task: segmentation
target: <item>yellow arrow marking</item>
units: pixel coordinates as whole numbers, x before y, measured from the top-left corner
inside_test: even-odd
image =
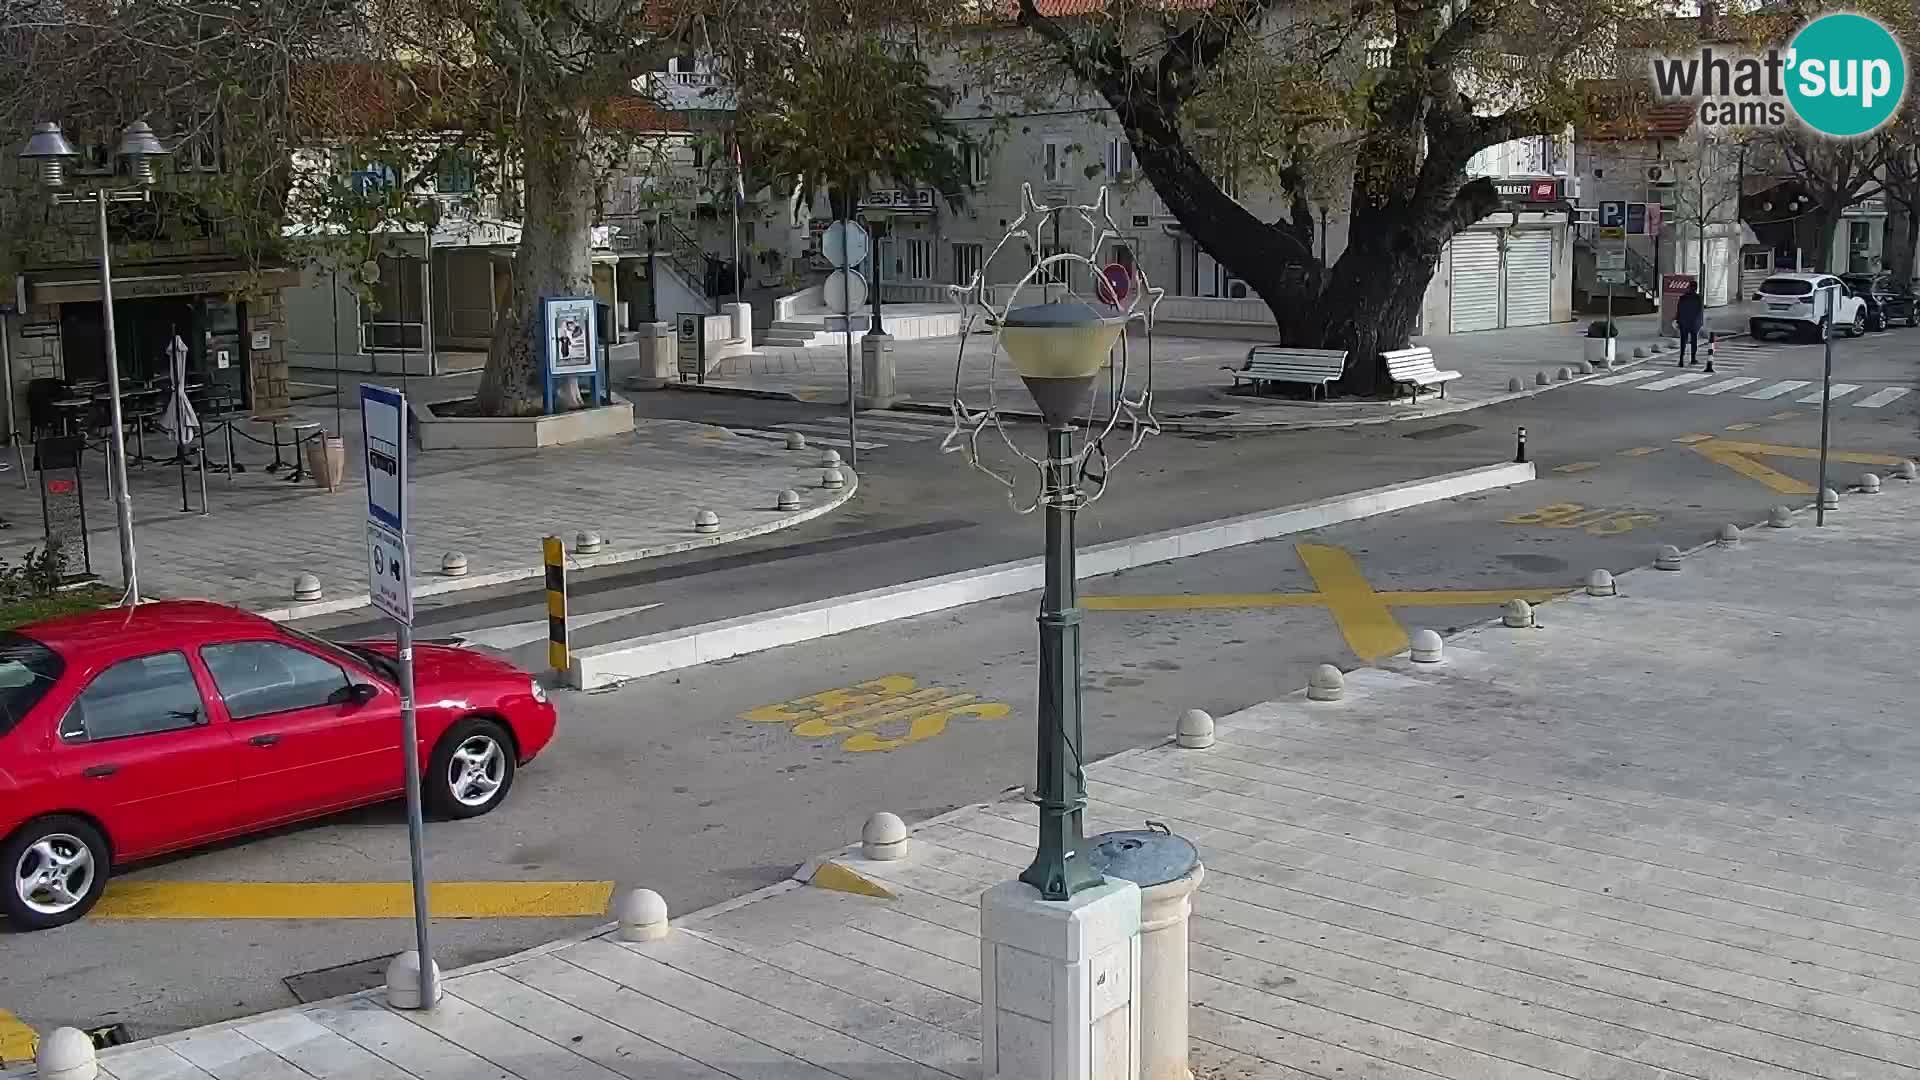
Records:
[[[412,889],[408,882],[219,882],[123,881],[111,883],[91,915],[98,919],[328,919],[401,918],[412,917]],[[605,913],[613,882],[561,881],[541,882],[504,881],[498,882],[438,882],[429,884],[429,912],[435,918],[525,918],[596,916]]]
[[[1818,460],[1820,452],[1815,448],[1748,442],[1715,438],[1691,446],[1692,450],[1713,461],[1761,483],[1780,494],[1803,495],[1814,494],[1814,488],[1809,484],[1754,459],[1759,456],[1808,460]],[[1858,464],[1894,465],[1900,463],[1900,458],[1881,455],[1829,450],[1829,461]]]

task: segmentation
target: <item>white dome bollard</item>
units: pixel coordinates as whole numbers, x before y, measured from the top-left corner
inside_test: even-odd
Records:
[[[1858,487],[1861,493],[1868,494],[1875,494],[1881,491],[1881,478],[1876,474],[1869,472],[1862,474],[1858,482]]]
[[[455,551],[446,553],[443,557],[441,565],[441,572],[444,576],[453,577],[462,577],[468,575],[468,560],[463,553]]]
[[[1604,597],[1617,595],[1617,586],[1611,573],[1605,569],[1594,569],[1588,576],[1586,587],[1587,594],[1591,596]]]
[[[1178,747],[1186,749],[1204,749],[1212,746],[1215,742],[1214,721],[1210,714],[1203,710],[1191,709],[1183,712],[1176,724],[1176,743]]]
[[[1769,512],[1768,527],[1779,529],[1792,527],[1792,510],[1786,506],[1773,506]]]
[[[1410,659],[1417,663],[1438,663],[1443,659],[1444,643],[1438,632],[1423,628],[1413,631],[1409,638],[1410,646]]]
[[[822,470],[820,478],[820,485],[827,489],[839,489],[844,487],[845,481],[844,476],[838,468],[827,468]]]
[[[1722,547],[1731,547],[1737,545],[1741,539],[1739,528],[1731,523],[1721,525],[1716,536],[1716,543]]]
[[[1524,390],[1524,384],[1518,376],[1514,376],[1509,379],[1507,387],[1508,392],[1513,393],[1518,393]]]
[[[1578,363],[1576,368],[1577,372],[1582,375],[1592,374],[1594,371],[1594,366],[1590,361],[1583,360]]]
[[[1571,367],[1562,366],[1557,369],[1554,374],[1554,380],[1560,382],[1571,381],[1573,374]]]
[[[789,512],[798,511],[801,507],[801,499],[797,491],[790,489],[786,489],[779,492],[776,498],[776,509]]]
[[[785,447],[789,450],[804,450],[807,445],[806,439],[803,433],[795,431],[790,431],[786,434]]]
[[[1502,620],[1504,625],[1510,628],[1528,628],[1536,626],[1532,606],[1523,599],[1515,598],[1507,602],[1504,606]]]
[[[93,1080],[98,1074],[97,1053],[91,1039],[81,1030],[71,1027],[59,1027],[40,1042],[35,1056],[36,1076],[42,1080]]]
[[[832,449],[827,449],[822,454],[820,460],[820,466],[823,468],[836,468],[843,462],[838,452]]]
[[[1307,692],[1308,699],[1315,701],[1338,701],[1344,696],[1344,676],[1336,666],[1329,664],[1323,664],[1318,666],[1310,676]]]
[[[1672,545],[1666,545],[1659,550],[1654,563],[1656,569],[1664,571],[1677,571],[1681,569],[1681,554],[1678,548]]]
[[[576,534],[574,550],[576,554],[591,554],[599,552],[604,547],[604,541],[599,533],[592,531],[582,531]]]
[[[316,575],[309,573],[302,573],[296,577],[292,589],[292,598],[297,601],[319,601],[323,595],[320,581]]]
[[[1920,478],[1920,466],[1912,460],[1903,460],[1895,468],[1893,474],[1895,478],[1905,481],[1913,481]]]
[[[1832,488],[1824,488],[1819,495],[1819,509],[1830,511],[1838,510],[1839,500],[1838,492]]]
[[[1644,346],[1639,346],[1634,348],[1633,353],[1634,358],[1641,359],[1646,359],[1649,355],[1648,349]]]
[[[1535,385],[1540,386],[1547,386],[1551,384],[1552,380],[1548,373],[1544,370],[1536,371],[1535,380]]]
[[[615,898],[612,912],[619,925],[618,934],[621,940],[638,942],[658,940],[667,936],[672,928],[668,908],[661,895],[651,889],[637,888],[624,891]]]
[[[441,973],[437,963],[429,962],[431,999],[422,1003],[419,955],[416,950],[408,950],[395,956],[388,966],[386,977],[386,991],[389,1006],[398,1009],[416,1009],[429,1008],[438,1003],[442,995]]]
[[[874,861],[893,861],[905,858],[909,854],[910,840],[908,831],[902,820],[897,815],[887,812],[879,812],[872,815],[863,826],[861,840],[862,857]]]
[[[716,534],[720,528],[720,523],[717,514],[710,510],[704,509],[697,512],[695,516],[693,525],[695,533],[704,534]]]

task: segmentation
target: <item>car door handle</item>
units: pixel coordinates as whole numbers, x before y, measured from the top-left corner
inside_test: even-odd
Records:
[[[116,774],[120,766],[112,764],[102,764],[88,767],[82,771],[85,778],[105,778]]]
[[[254,736],[249,739],[250,744],[257,747],[269,747],[277,744],[281,739],[280,734],[263,734]]]

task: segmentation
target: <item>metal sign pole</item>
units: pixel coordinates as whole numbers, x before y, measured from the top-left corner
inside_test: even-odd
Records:
[[[14,457],[14,464],[18,472],[23,488],[29,486],[15,406],[14,387],[10,340],[9,317],[0,313],[0,378],[4,379],[5,406],[7,421],[8,441]]]
[[[845,357],[846,365],[848,465],[857,469],[857,412],[851,303],[852,280],[849,267],[848,286],[843,291],[842,313],[845,336]]]
[[[1832,385],[1834,319],[1837,305],[1837,286],[1831,291],[1821,290],[1828,293],[1828,311],[1826,317],[1821,406],[1818,484],[1816,495],[1816,526],[1825,526],[1825,493],[1828,488],[1828,466]]]
[[[432,955],[429,942],[428,889],[424,858],[424,826],[422,804],[422,788],[415,704],[412,631],[408,623],[396,621],[396,647],[400,678],[401,712],[405,758],[405,778],[410,864],[417,949],[419,958],[419,999],[421,1008],[430,1008],[435,1000]]]

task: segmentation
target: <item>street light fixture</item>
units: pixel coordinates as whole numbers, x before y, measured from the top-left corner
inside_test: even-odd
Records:
[[[1104,880],[1082,828],[1085,798],[1079,609],[1076,594],[1075,514],[1104,494],[1110,470],[1160,428],[1152,413],[1152,323],[1163,290],[1150,288],[1141,274],[1123,290],[1106,280],[1091,257],[1063,250],[1038,261],[1019,281],[1003,304],[993,304],[980,271],[969,284],[952,289],[968,332],[982,315],[992,318],[996,332],[985,375],[986,408],[975,412],[963,399],[970,333],[961,334],[952,407],[954,425],[941,450],[964,454],[972,466],[1003,484],[1018,513],[1045,509],[1045,582],[1039,617],[1040,655],[1036,798],[1039,809],[1039,844],[1033,864],[1019,877],[1048,901],[1064,901]],[[1092,254],[1120,232],[1108,214],[1105,189],[1092,205],[1036,205],[1030,185],[1023,185],[1022,210],[994,251],[1020,238],[1033,246],[1034,233],[1070,211],[1092,232]],[[1019,447],[1003,420],[997,383],[1003,354],[1030,394],[1045,424],[1045,457],[1033,457]],[[990,425],[1012,452],[1039,473],[1038,491],[1023,501],[1016,478],[983,463],[979,437]],[[1037,282],[1048,297],[1047,282],[1075,279],[1087,282],[1091,303],[1070,290],[1063,299],[1020,305],[1021,294]],[[1145,328],[1144,363],[1134,363],[1124,329],[1137,319]],[[1109,459],[1106,442],[1124,425],[1126,445]]]
[[[94,204],[99,245],[98,256],[112,438],[107,449],[116,509],[116,522],[125,586],[122,604],[135,607],[139,597],[131,502],[127,479],[125,437],[115,329],[107,207],[111,203],[148,201],[154,179],[153,160],[169,153],[146,122],[137,120],[124,131],[115,156],[126,161],[136,188],[116,189],[101,185],[89,192],[67,191],[66,164],[78,156],[57,122],[38,123],[18,157],[37,166],[39,183],[51,190],[54,205]]]

